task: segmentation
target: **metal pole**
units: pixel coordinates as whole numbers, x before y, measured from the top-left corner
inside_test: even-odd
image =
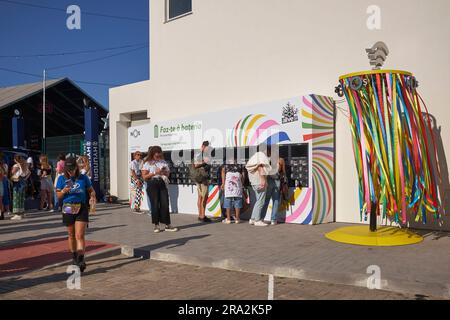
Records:
[[[42,151],[45,155],[46,151],[46,71],[44,68],[43,73],[43,130],[42,147]]]
[[[372,232],[376,232],[377,230],[377,220],[378,208],[379,208],[377,203],[375,202],[372,203],[372,208],[370,214],[370,231]]]

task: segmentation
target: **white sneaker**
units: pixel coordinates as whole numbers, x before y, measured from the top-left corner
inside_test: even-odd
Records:
[[[258,221],[253,224],[256,226],[268,226],[268,224],[267,224],[263,221]]]
[[[251,219],[249,221],[250,226],[251,225],[255,225],[255,220]]]
[[[170,226],[166,226],[164,230],[168,232],[177,232],[179,229],[175,227],[173,227],[169,225]]]
[[[11,219],[12,220],[21,220],[24,218],[20,215],[16,215],[18,214],[14,215]]]
[[[241,220],[237,219],[235,219],[234,223],[236,224],[240,224],[241,222]]]
[[[154,227],[154,233],[160,233],[161,231],[160,227],[158,226],[160,225]]]
[[[221,223],[227,224],[231,224],[231,220],[225,219],[221,221],[223,222]]]
[[[273,225],[277,225],[279,223],[275,220],[271,221],[271,223],[272,227]]]

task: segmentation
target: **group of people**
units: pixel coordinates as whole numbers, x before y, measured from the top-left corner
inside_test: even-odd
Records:
[[[85,252],[85,234],[89,221],[89,215],[95,213],[96,197],[90,178],[89,158],[85,156],[78,157],[73,154],[66,155],[60,154],[54,170],[46,155],[40,155],[38,164],[34,165],[31,157],[27,159],[17,154],[14,158],[14,163],[10,168],[4,157],[0,155],[0,207],[2,220],[5,212],[12,210],[14,215],[11,220],[21,220],[25,214],[25,200],[27,193],[33,198],[36,184],[40,190],[40,209],[48,209],[62,214],[62,222],[67,227],[68,237],[68,246],[73,258],[73,264],[78,266],[83,273],[87,265],[84,258]]]
[[[19,154],[15,155],[12,163],[8,163],[4,155],[0,154],[0,220],[4,219],[6,215],[12,214],[11,220],[22,220],[25,216],[25,200],[28,198],[32,200],[40,198],[39,210],[49,210],[53,212],[61,210],[61,204],[57,197],[55,190],[57,180],[64,172],[65,154],[59,154],[55,169],[52,167],[47,156],[43,154],[39,156],[38,163],[35,164],[32,157],[26,158]],[[77,158],[77,164],[85,174],[90,174],[89,161],[88,156],[81,156]]]
[[[228,224],[233,223],[232,216],[234,210],[234,223],[241,223],[240,215],[244,208],[250,205],[250,196],[246,188],[247,184],[254,190],[255,198],[249,225],[260,226],[276,225],[278,221],[278,212],[282,197],[287,190],[286,166],[284,159],[278,158],[275,163],[271,163],[271,148],[267,146],[260,146],[260,151],[254,154],[244,167],[237,164],[235,159],[230,159],[220,168],[219,181],[222,195],[221,202],[224,213],[223,223]],[[163,152],[160,146],[149,147],[147,158],[142,159],[142,153],[138,151],[134,153],[130,166],[131,198],[132,211],[140,214],[144,187],[147,193],[154,227],[154,232],[158,233],[162,230],[159,224],[165,224],[165,231],[178,231],[171,224],[169,206],[169,195],[168,190],[170,170],[168,163],[164,159]],[[191,178],[196,184],[198,195],[197,201],[198,213],[198,221],[203,222],[211,222],[206,213],[209,185],[210,148],[209,141],[204,141],[199,152],[195,155],[191,170]],[[271,219],[269,223],[265,222],[265,215],[272,200]]]

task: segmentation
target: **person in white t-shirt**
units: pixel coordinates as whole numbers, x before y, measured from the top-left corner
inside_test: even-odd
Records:
[[[141,214],[141,205],[144,193],[143,191],[144,181],[142,177],[142,173],[141,172],[143,168],[143,164],[142,155],[140,151],[136,151],[133,155],[134,160],[130,162],[130,175],[131,203],[132,211],[136,213]]]
[[[238,224],[240,223],[240,213],[243,206],[243,183],[244,181],[243,168],[236,164],[234,160],[230,163],[225,165],[222,169],[221,173],[223,182],[221,187],[224,194],[224,204],[223,206],[226,210],[226,215],[227,217],[224,221],[225,224],[231,224],[231,210],[234,209],[236,216],[235,223]]]
[[[161,232],[160,223],[165,224],[165,231],[176,232],[179,228],[172,227],[169,208],[168,179],[170,172],[169,164],[164,159],[162,149],[158,145],[150,148],[142,170],[142,176],[147,184],[146,191],[150,198],[151,206],[152,223],[154,224],[154,232],[157,233]]]

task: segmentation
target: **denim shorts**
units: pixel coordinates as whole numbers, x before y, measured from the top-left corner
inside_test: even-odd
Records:
[[[243,199],[239,197],[232,197],[230,198],[225,198],[223,207],[226,209],[233,209],[233,208],[237,209],[241,209],[243,206]]]

